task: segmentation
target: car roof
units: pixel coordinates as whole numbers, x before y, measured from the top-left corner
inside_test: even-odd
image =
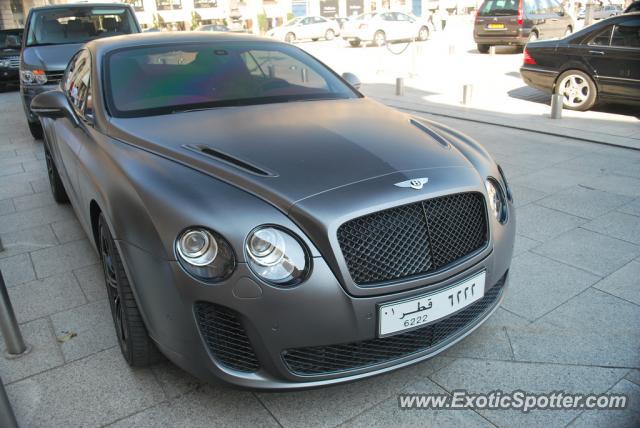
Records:
[[[55,9],[65,9],[84,8],[107,7],[118,8],[127,7],[131,7],[127,4],[123,3],[106,3],[77,3],[55,4],[36,7],[31,8],[31,10],[35,11]]]
[[[171,44],[192,43],[220,42],[229,41],[248,41],[268,43],[283,43],[270,38],[256,36],[245,33],[232,33],[234,32],[221,33],[197,32],[155,32],[137,33],[126,35],[95,39],[86,43],[87,48],[99,55],[118,49],[131,47],[154,46],[159,46]]]

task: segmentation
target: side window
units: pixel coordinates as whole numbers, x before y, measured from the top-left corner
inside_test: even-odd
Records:
[[[613,33],[611,39],[611,46],[622,47],[640,48],[640,20],[636,21],[633,21],[614,26]]]
[[[304,19],[301,21],[302,26],[303,25],[308,25],[312,23],[312,18],[310,17],[308,17]]]
[[[400,21],[409,21],[411,20],[409,16],[402,13],[397,13],[397,20]]]
[[[538,14],[543,14],[548,13],[549,8],[547,0],[535,0],[536,7],[535,8],[535,13]]]
[[[327,21],[323,18],[321,17],[315,17],[314,20],[315,23],[323,23]]]
[[[611,37],[612,28],[611,26],[603,30],[598,33],[589,40],[588,44],[596,46],[609,46]]]
[[[70,65],[65,76],[63,89],[67,96],[76,113],[79,117],[84,118],[88,115],[93,114],[93,109],[90,85],[91,64],[90,57],[87,51],[83,51],[76,56]]]

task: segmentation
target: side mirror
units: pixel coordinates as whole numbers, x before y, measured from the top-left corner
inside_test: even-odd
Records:
[[[342,74],[342,78],[354,88],[359,90],[361,86],[361,82],[359,78],[354,74],[349,72],[346,72]]]
[[[31,103],[31,111],[40,117],[45,117],[55,119],[66,117],[70,119],[73,123],[77,125],[77,120],[71,106],[70,105],[63,92],[59,90],[53,90],[41,93],[34,97]]]

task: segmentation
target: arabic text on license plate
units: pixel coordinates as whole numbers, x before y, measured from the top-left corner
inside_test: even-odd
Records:
[[[379,319],[379,335],[384,336],[403,331],[412,329],[418,326],[430,323],[458,311],[483,297],[486,273],[485,271],[444,289],[431,293],[405,300],[383,304],[378,307]]]
[[[502,29],[504,28],[504,24],[489,24],[489,28],[494,29]]]

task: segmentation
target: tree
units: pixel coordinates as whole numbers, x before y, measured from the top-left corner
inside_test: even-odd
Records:
[[[202,20],[200,15],[195,11],[192,11],[191,16],[191,30],[195,30],[200,24],[201,20]]]

